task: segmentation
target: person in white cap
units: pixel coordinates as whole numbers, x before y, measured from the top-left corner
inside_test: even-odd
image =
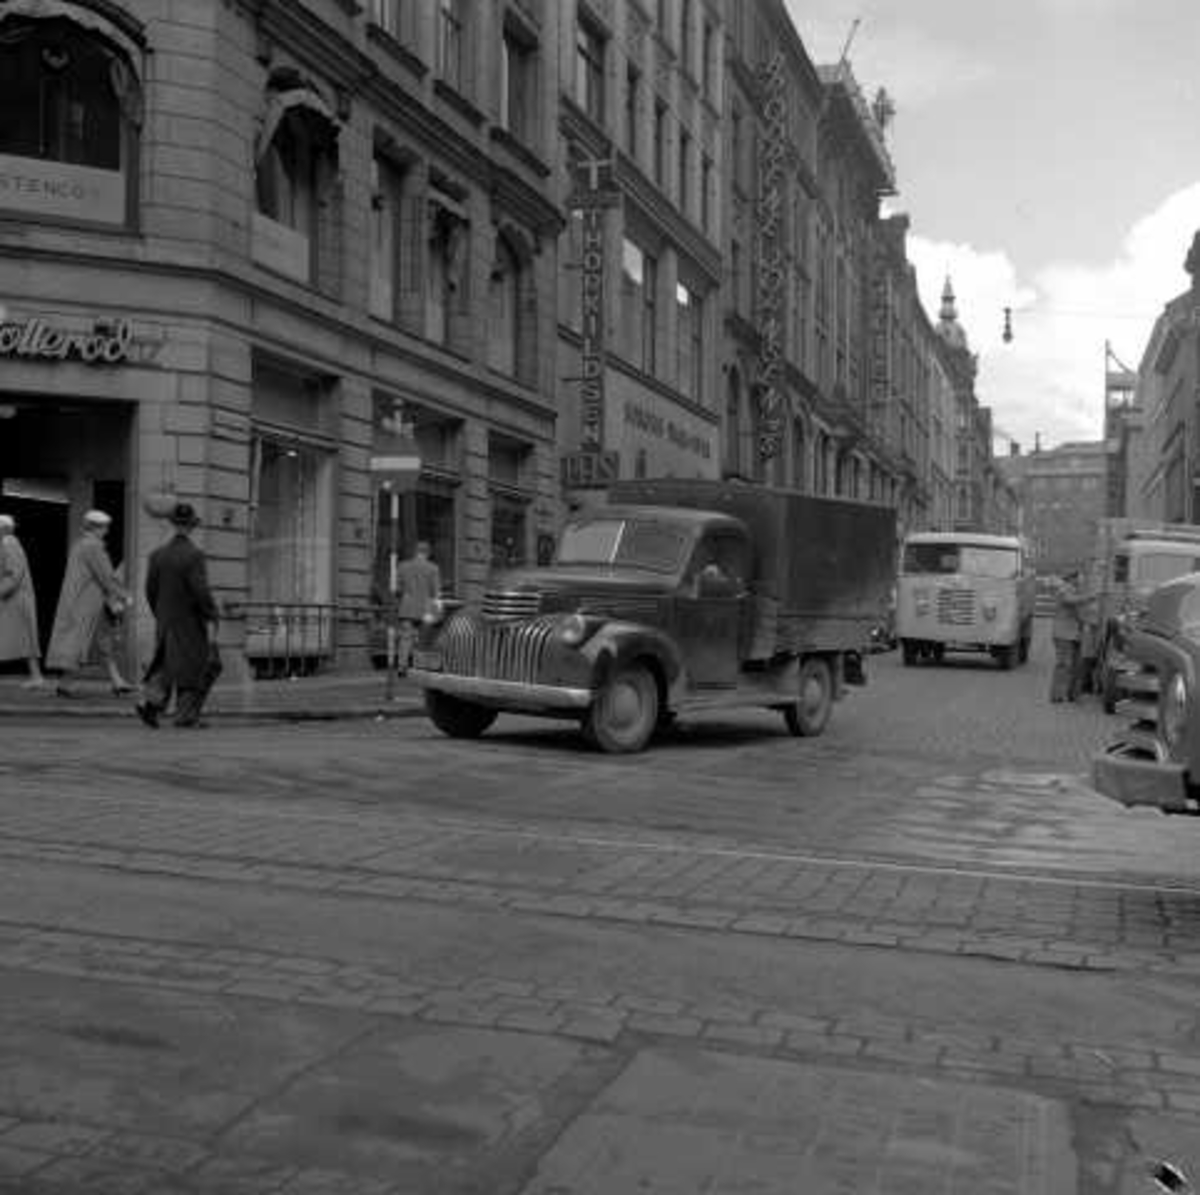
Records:
[[[71,547],[45,660],[46,669],[59,674],[56,691],[60,696],[71,697],[77,694],[67,683],[95,651],[105,666],[112,690],[116,694],[131,693],[134,687],[122,676],[115,657],[112,636],[105,633],[104,618],[119,616],[129,603],[129,596],[115,572],[104,541],[112,520],[106,512],[90,509],[83,517],[82,533]]]
[[[12,515],[0,514],[0,660],[25,660],[30,674],[25,687],[42,689],[46,684],[40,665],[40,651],[35,593],[26,555],[15,533],[16,523]]]

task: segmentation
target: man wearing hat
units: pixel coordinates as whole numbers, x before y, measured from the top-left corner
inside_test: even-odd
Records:
[[[214,663],[219,612],[208,585],[205,556],[191,538],[191,533],[201,522],[192,504],[177,501],[167,517],[175,531],[170,541],[151,552],[144,591],[156,621],[155,651],[145,678],[143,700],[137,704],[137,714],[146,725],[156,729],[174,691],[176,699],[174,726],[186,728],[201,726],[200,713],[215,677]]]
[[[128,595],[115,572],[104,541],[113,519],[101,510],[88,510],[83,517],[82,531],[70,550],[45,661],[46,669],[60,673],[56,692],[61,696],[75,696],[77,692],[68,686],[69,678],[81,668],[95,649],[102,658],[114,693],[130,693],[133,687],[123,678],[116,661],[111,637],[102,633],[105,613],[123,610],[128,602]]]

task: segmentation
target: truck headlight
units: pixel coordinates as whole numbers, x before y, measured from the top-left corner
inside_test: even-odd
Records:
[[[1173,755],[1177,746],[1182,742],[1186,728],[1189,710],[1189,695],[1187,683],[1182,674],[1177,672],[1171,678],[1161,696],[1160,715],[1160,733],[1165,744]]]
[[[591,628],[589,622],[582,614],[577,612],[567,615],[558,627],[558,636],[561,642],[568,646],[578,646],[588,637]]]

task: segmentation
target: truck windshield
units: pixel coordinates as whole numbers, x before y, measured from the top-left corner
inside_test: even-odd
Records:
[[[950,574],[959,573],[977,577],[996,579],[1010,579],[1019,576],[1019,551],[1015,547],[989,546],[947,543],[910,543],[905,546],[903,558],[903,573],[908,574]]]
[[[1195,555],[1177,553],[1148,553],[1138,556],[1136,566],[1137,580],[1140,584],[1155,586],[1178,576],[1200,569],[1200,553]]]
[[[601,518],[570,522],[563,528],[556,559],[557,564],[616,565],[641,568],[664,573],[673,573],[680,568],[688,540],[682,529],[658,522],[624,519],[605,519]]]

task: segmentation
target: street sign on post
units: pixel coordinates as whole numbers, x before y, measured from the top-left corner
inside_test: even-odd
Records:
[[[416,452],[388,455],[377,455],[370,458],[369,468],[378,485],[395,493],[409,493],[415,489],[421,467],[421,458]]]
[[[414,491],[420,474],[421,460],[419,453],[411,451],[384,455],[373,455],[369,462],[371,474],[379,488],[387,490],[389,494],[390,534],[389,541],[389,609],[386,633],[387,668],[386,673],[386,700],[393,700],[397,665],[398,631],[398,590],[400,495]]]

